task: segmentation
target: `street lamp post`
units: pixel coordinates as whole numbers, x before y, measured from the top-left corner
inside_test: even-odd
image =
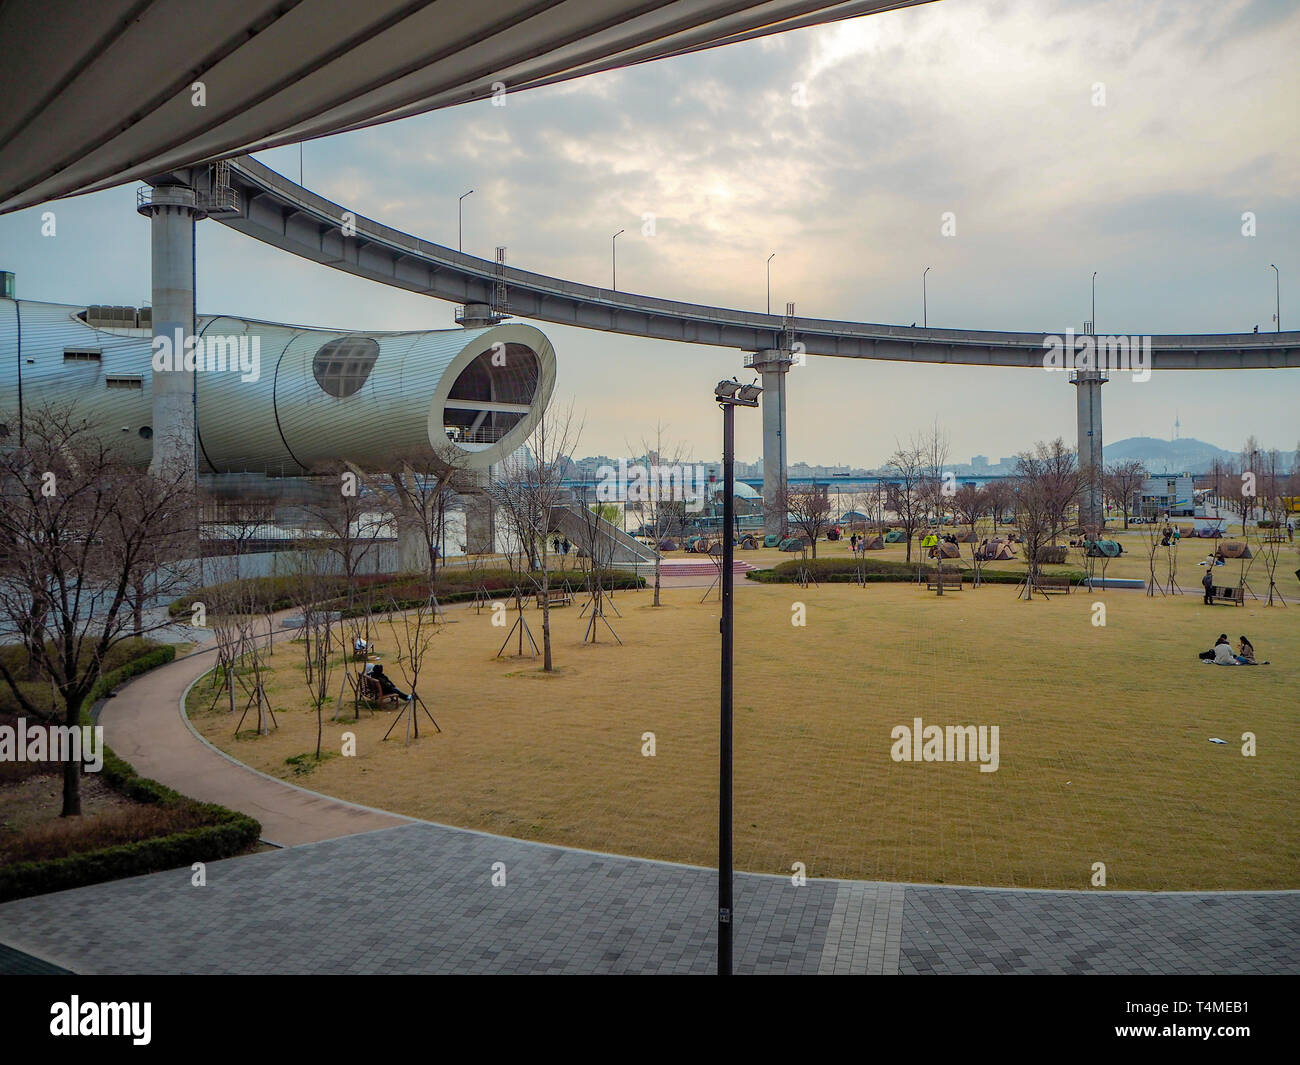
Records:
[[[767,314],[771,315],[770,284],[770,264],[776,253],[774,252],[767,258]]]
[[[715,397],[723,412],[724,423],[723,458],[723,548],[721,576],[721,686],[719,796],[718,976],[732,975],[733,884],[732,829],[733,645],[734,477],[734,411],[737,406],[757,407],[762,389],[756,384],[742,385],[734,380],[719,382],[715,389]]]
[[[617,292],[616,259],[616,238],[626,230],[621,229],[615,233],[611,239],[612,280],[612,290]]]
[[[1275,318],[1277,331],[1280,332],[1280,273],[1274,264],[1269,265],[1275,270]]]
[[[458,202],[458,251],[463,251],[463,201],[466,197],[474,192],[474,189],[470,189],[459,197]]]
[[[1094,336],[1097,334],[1095,312],[1095,280],[1097,275],[1097,271],[1092,272],[1091,287],[1091,331]]]
[[[923,327],[928,327],[928,306],[926,282],[926,276],[932,267],[927,266],[923,274]]]

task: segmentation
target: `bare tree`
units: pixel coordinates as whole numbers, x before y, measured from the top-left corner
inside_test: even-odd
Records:
[[[925,450],[914,440],[906,447],[899,445],[886,464],[892,483],[887,485],[889,507],[896,515],[906,539],[906,561],[910,563],[912,556],[912,542],[925,517],[925,500],[928,465]]]
[[[1104,470],[1102,481],[1103,492],[1109,500],[1123,514],[1123,528],[1127,531],[1134,501],[1147,474],[1143,464],[1135,460],[1128,460],[1113,464]]]
[[[385,741],[400,720],[406,722],[405,744],[409,744],[412,738],[419,739],[419,711],[423,711],[438,732],[442,731],[419,693],[420,676],[433,640],[439,630],[437,618],[431,599],[423,599],[412,609],[400,612],[395,603],[389,603],[388,623],[398,650],[395,661],[409,690],[406,703],[385,734]]]
[[[988,494],[984,487],[967,483],[959,486],[952,500],[954,510],[960,523],[967,525],[970,530],[973,570],[973,586],[979,586],[981,582],[982,561],[979,532],[980,524],[989,507]]]
[[[504,464],[503,475],[495,494],[504,502],[504,514],[522,559],[527,559],[527,569],[522,573],[537,589],[543,614],[543,671],[553,670],[550,621],[549,533],[560,516],[559,510],[569,503],[570,491],[562,484],[569,467],[568,457],[576,447],[581,434],[582,422],[577,420],[571,402],[563,410],[553,407],[542,416],[529,439],[531,462],[515,455]],[[522,588],[516,587],[516,601],[522,621]]]
[[[651,438],[642,438],[642,449],[650,472],[648,497],[639,503],[641,512],[647,514],[655,546],[653,607],[661,606],[661,572],[662,552],[658,549],[661,539],[672,535],[675,527],[679,535],[684,527],[686,504],[685,498],[675,498],[670,483],[665,486],[663,477],[655,474],[665,467],[678,467],[689,461],[689,452],[680,444],[665,440],[665,425],[657,421]]]
[[[786,503],[787,511],[793,524],[806,536],[811,546],[812,558],[817,558],[817,541],[830,522],[832,506],[826,485],[812,485],[794,489],[786,492]]]
[[[49,679],[61,705],[64,727],[79,729],[86,699],[103,674],[106,656],[120,641],[168,626],[167,615],[137,619],[129,608],[131,587],[146,559],[155,567],[150,592],[160,598],[176,596],[188,577],[181,560],[198,548],[192,482],[182,469],[167,470],[157,476],[130,466],[116,448],[105,443],[67,408],[48,407],[25,411],[22,445],[0,452],[0,543],[0,614],[14,630],[27,631],[27,642],[39,675]],[[79,815],[81,764],[69,742],[60,744],[63,767],[62,816]],[[2,661],[0,672],[24,712],[40,720],[52,720],[47,711],[32,704]]]
[[[1027,569],[1023,593],[1025,600],[1031,600],[1033,589],[1039,586],[1041,565],[1040,552],[1053,538],[1058,503],[1055,494],[1057,490],[1056,479],[1050,461],[1050,448],[1040,442],[1033,451],[1021,453],[1017,459],[1017,473],[1012,483],[1014,502],[1014,522],[1025,552]]]

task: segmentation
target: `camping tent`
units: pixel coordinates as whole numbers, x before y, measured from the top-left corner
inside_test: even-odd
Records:
[[[959,543],[974,543],[978,541],[973,529],[968,528],[956,535]]]
[[[946,542],[940,542],[935,546],[943,558],[960,558],[960,550],[957,544]]]
[[[1222,559],[1252,559],[1253,555],[1248,544],[1234,541],[1221,541],[1216,548],[1216,556]]]
[[[884,550],[884,539],[878,535],[865,542],[861,547],[861,550]]]
[[[1088,542],[1086,553],[1089,557],[1119,557],[1122,553],[1122,547],[1118,542],[1111,540],[1094,540]]]
[[[900,530],[892,530],[885,534],[884,541],[887,543],[894,543],[903,542],[906,538],[905,533]]]

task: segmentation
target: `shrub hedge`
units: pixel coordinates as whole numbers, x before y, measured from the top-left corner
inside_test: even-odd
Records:
[[[482,569],[474,571],[459,567],[441,570],[433,584],[433,591],[441,604],[474,599],[480,584],[489,592],[509,591],[520,578],[510,569]],[[368,575],[357,578],[356,585],[362,591],[373,590],[377,595],[373,606],[386,607],[391,598],[399,609],[408,609],[428,600],[429,581],[421,576],[409,575]],[[281,577],[249,578],[245,584],[257,609],[283,610],[293,606],[291,578]],[[224,584],[199,589],[173,602],[168,609],[172,617],[191,612],[194,602],[215,600],[232,586]],[[328,598],[321,604],[322,608],[346,610],[346,579],[332,577],[322,586]],[[632,589],[645,587],[644,578],[620,571],[609,571],[603,582],[606,589]],[[586,580],[580,570],[550,570],[551,586],[558,586],[566,579],[576,588]],[[354,615],[363,611],[354,607],[346,613]],[[531,581],[525,577],[526,585],[531,587]]]
[[[798,583],[800,568],[806,568],[818,582],[833,583],[851,583],[857,580],[859,567],[863,568],[866,582],[915,582],[917,578],[917,565],[903,562],[875,559],[859,562],[849,559],[833,558],[829,559],[789,560],[769,569],[748,571],[745,578],[761,583]],[[1018,584],[1024,580],[1024,572],[981,568],[981,582],[992,584]],[[1072,581],[1081,579],[1084,575],[1076,570],[1053,570],[1053,576],[1068,576]],[[936,571],[932,563],[921,567],[922,576],[929,577]],[[951,564],[945,564],[945,572],[953,572],[957,569],[956,560],[950,560]],[[972,572],[966,567],[961,567],[964,572]]]
[[[101,776],[117,791],[136,802],[167,806],[184,804],[211,820],[208,825],[161,837],[81,853],[47,861],[17,863],[0,868],[0,902],[67,889],[234,856],[248,849],[261,837],[261,824],[251,817],[216,804],[199,803],[154,780],[140,776],[132,767],[105,746]],[[175,659],[175,647],[162,645],[101,678],[91,693],[90,705],[127,680]],[[91,724],[89,712],[83,711],[82,724]]]

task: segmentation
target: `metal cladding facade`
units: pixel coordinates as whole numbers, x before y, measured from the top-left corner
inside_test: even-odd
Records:
[[[427,456],[433,447],[457,446],[467,469],[485,469],[521,447],[543,413],[555,385],[554,349],[543,333],[527,324],[505,324],[487,328],[388,333],[321,330],[221,316],[200,316],[197,330],[208,366],[194,373],[199,468],[206,473],[256,472],[280,477],[305,474],[342,459],[366,469],[386,469],[401,458]],[[151,426],[153,350],[150,328],[94,328],[78,317],[81,307],[0,299],[0,412],[10,440],[16,437],[19,406],[27,413],[44,404],[73,404],[75,413],[125,449],[132,461],[148,464],[158,426]],[[224,370],[215,365],[213,351],[230,353]]]

